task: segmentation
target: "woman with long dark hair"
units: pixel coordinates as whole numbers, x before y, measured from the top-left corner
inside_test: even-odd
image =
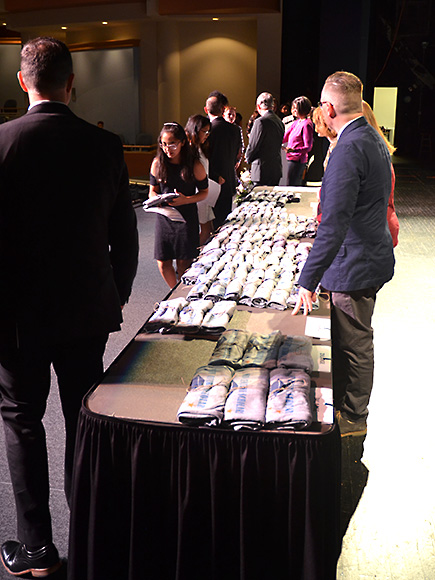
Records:
[[[207,175],[209,174],[208,145],[207,141],[211,128],[211,124],[209,118],[199,114],[190,116],[185,127],[185,131],[195,158],[200,160],[206,171]],[[197,203],[200,226],[200,246],[204,245],[210,237],[213,231],[213,221],[215,217],[213,207],[216,202],[220,192],[220,185],[209,178],[209,189],[207,198]]]
[[[177,193],[178,197],[167,203],[169,207],[158,209],[155,234],[155,247],[154,256],[157,261],[160,273],[169,286],[173,288],[182,275],[190,266],[194,258],[198,255],[199,241],[199,224],[197,206],[197,202],[206,199],[208,192],[208,181],[205,169],[201,162],[194,156],[183,127],[179,123],[172,122],[164,124],[159,136],[159,148],[151,166],[150,175],[150,198],[167,193]],[[173,263],[176,260],[176,270]]]

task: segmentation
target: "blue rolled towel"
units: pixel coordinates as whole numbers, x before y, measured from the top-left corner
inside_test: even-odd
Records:
[[[224,424],[235,430],[259,430],[264,426],[265,418],[266,403],[269,386],[269,370],[262,368],[247,368],[235,371],[235,372],[225,404],[224,415]]]
[[[305,371],[298,369],[294,369],[276,368],[270,374],[270,388],[267,401],[266,414],[266,419],[267,427],[280,430],[283,429],[292,429],[296,430],[308,427],[312,422],[312,413],[310,401],[310,392],[311,382],[310,377]]]
[[[206,365],[198,368],[191,382],[190,386],[180,407],[177,416],[179,421],[185,424],[197,426],[218,426],[223,418],[225,402],[234,372],[232,368],[223,365],[219,366],[212,366]]]

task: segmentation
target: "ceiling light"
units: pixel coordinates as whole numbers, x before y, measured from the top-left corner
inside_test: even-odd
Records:
[[[103,26],[104,25],[108,25],[108,22],[106,21],[102,21]]]
[[[66,26],[62,26],[61,29],[63,30],[67,30],[67,27]]]
[[[215,17],[211,19],[214,21],[219,21],[219,18]]]

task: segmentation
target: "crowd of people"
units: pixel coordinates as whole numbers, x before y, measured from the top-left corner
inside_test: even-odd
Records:
[[[75,435],[83,396],[103,375],[103,355],[109,333],[120,330],[123,306],[128,302],[138,262],[138,234],[120,138],[75,116],[69,108],[74,78],[71,55],[64,42],[44,37],[27,42],[21,52],[20,86],[29,95],[29,110],[24,116],[0,126],[0,271],[2,280],[0,310],[0,409],[5,427],[7,452],[16,506],[18,539],[3,542],[0,559],[11,574],[48,577],[62,566],[53,540],[49,502],[48,462],[43,420],[50,384],[51,363],[56,371],[66,428],[65,493],[70,501]],[[371,323],[377,292],[394,274],[393,245],[397,244],[398,222],[394,210],[394,174],[391,162],[392,147],[386,142],[368,104],[362,101],[362,82],[353,73],[337,72],[326,79],[316,110],[304,95],[278,110],[272,94],[263,92],[257,98],[255,119],[250,119],[249,141],[245,151],[236,111],[220,91],[213,91],[206,100],[204,113],[190,117],[185,127],[175,121],[163,124],[158,140],[159,148],[151,166],[150,197],[176,194],[156,219],[155,258],[163,278],[172,289],[197,255],[199,247],[231,212],[237,171],[243,161],[250,164],[254,184],[277,186],[282,174],[282,149],[286,152],[288,184],[300,184],[315,131],[330,141],[320,193],[318,232],[298,281],[299,291],[293,314],[310,312],[319,286],[330,292],[334,400],[342,435],[366,433],[369,400],[373,382],[373,334]]]
[[[325,121],[321,106],[314,108],[307,96],[300,96],[279,108],[272,94],[265,92],[258,96],[255,110],[248,121],[246,128],[249,144],[245,147],[240,115],[221,91],[214,91],[208,95],[204,109],[205,114],[191,115],[184,128],[176,122],[163,125],[158,141],[160,149],[151,167],[151,198],[167,191],[179,193],[178,197],[167,203],[177,211],[158,216],[156,224],[155,257],[164,280],[173,288],[215,230],[223,224],[232,207],[232,201],[235,193],[237,175],[244,162],[250,169],[250,176],[253,186],[277,186],[283,177],[286,186],[301,186],[304,182],[308,160],[313,147],[314,133],[330,142],[323,163],[325,170],[337,140],[337,134]],[[388,220],[395,245],[397,242],[398,223],[394,207],[394,183],[389,203]],[[368,104],[364,101],[364,115],[385,140]],[[201,183],[197,183],[193,168],[199,164],[203,167]],[[395,149],[387,143],[391,154]],[[318,221],[321,216],[319,203]]]
[[[164,280],[173,288],[215,230],[221,226],[231,211],[237,183],[237,175],[243,163],[250,166],[252,185],[274,186],[279,184],[283,172],[281,151],[285,149],[289,168],[286,172],[289,186],[302,183],[302,175],[313,140],[313,127],[310,117],[311,103],[305,96],[294,100],[291,110],[295,120],[288,124],[288,131],[277,112],[277,100],[269,93],[262,93],[256,100],[256,116],[252,115],[247,124],[248,144],[245,150],[241,116],[222,92],[215,90],[207,97],[204,109],[205,115],[199,114],[190,116],[184,128],[177,122],[166,123],[162,128],[158,140],[159,150],[152,164],[150,174],[150,199],[168,191],[180,194],[171,201],[166,202],[175,212],[162,211],[156,221],[154,256]],[[203,169],[199,173],[199,164]]]

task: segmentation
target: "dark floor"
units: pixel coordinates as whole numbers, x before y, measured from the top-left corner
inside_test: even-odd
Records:
[[[344,539],[336,578],[347,580],[376,579],[387,580],[435,580],[435,502],[434,483],[435,449],[432,423],[435,410],[435,394],[434,381],[427,369],[435,358],[431,334],[435,326],[435,314],[431,299],[435,294],[435,170],[427,163],[412,163],[398,158],[395,162],[396,176],[396,207],[401,227],[396,255],[397,263],[395,278],[380,291],[374,319],[376,363],[374,388],[366,438],[343,440],[342,520]],[[140,265],[131,300],[124,310],[125,320],[123,331],[112,335],[106,353],[106,367],[130,340],[151,312],[154,303],[165,295],[168,289],[159,274],[152,258],[154,216],[137,208],[141,246]],[[61,556],[66,556],[69,515],[63,493],[63,431],[55,378],[45,420],[50,458],[51,495],[54,537]],[[5,456],[3,432],[0,428],[0,542],[15,537],[15,516],[12,491]],[[12,577],[1,568],[0,579]]]

